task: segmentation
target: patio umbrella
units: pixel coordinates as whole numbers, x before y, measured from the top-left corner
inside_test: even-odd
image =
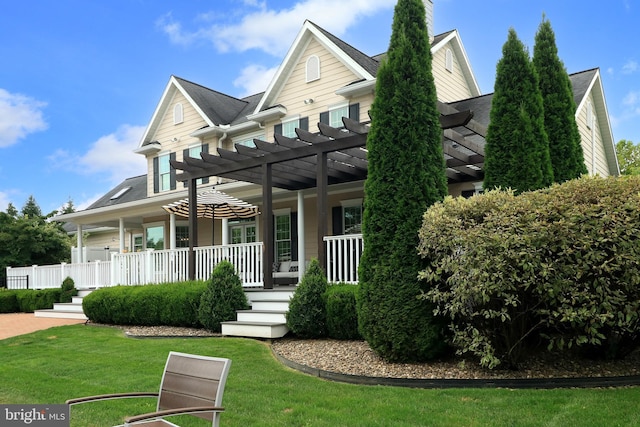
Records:
[[[197,194],[197,218],[212,218],[212,246],[214,245],[213,222],[216,218],[225,218],[229,219],[234,218],[250,218],[259,214],[257,206],[252,205],[218,190],[212,189]],[[167,211],[183,217],[189,217],[189,199],[185,198],[171,203],[162,207]]]

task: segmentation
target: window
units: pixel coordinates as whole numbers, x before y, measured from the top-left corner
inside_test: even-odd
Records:
[[[362,233],[362,199],[355,199],[351,200],[344,200],[341,202],[342,208],[342,234],[358,234]]]
[[[450,49],[446,49],[445,54],[445,69],[450,72],[453,72],[453,55],[451,50]]]
[[[159,191],[167,191],[171,189],[171,170],[169,161],[170,157],[169,153],[158,157],[158,163],[159,185]]]
[[[142,234],[137,234],[133,236],[133,251],[136,252],[140,252],[144,249],[143,238]]]
[[[190,146],[187,151],[186,149],[184,153],[189,155],[187,156],[199,159],[201,158],[200,153],[204,152],[208,153],[208,144],[204,144],[200,145]],[[209,183],[209,178],[201,178],[197,180],[197,185]],[[187,187],[187,182],[185,182],[184,186]]]
[[[164,225],[159,225],[157,226],[151,226],[146,228],[145,231],[146,249],[164,250]]]
[[[275,261],[278,262],[289,261],[292,259],[291,234],[291,216],[288,211],[286,214],[274,215],[275,227]]]
[[[183,123],[184,118],[183,117],[183,107],[181,103],[177,103],[174,107],[173,115],[174,123],[174,124],[178,124]]]
[[[295,129],[299,127],[300,120],[298,119],[293,119],[295,120],[290,120],[282,123],[282,135],[291,138],[296,138],[297,136]]]
[[[332,127],[339,128],[344,126],[342,119],[344,117],[349,117],[349,105],[346,105],[335,108],[329,110],[329,125]]]
[[[229,221],[230,237],[230,244],[252,243],[256,243],[257,229],[254,217],[246,219],[242,219],[231,221]]]
[[[306,64],[306,82],[308,83],[320,79],[320,60],[317,56],[313,55],[308,58]]]
[[[189,229],[188,225],[176,225],[176,248],[189,248]]]
[[[253,141],[254,139],[258,139],[263,141],[266,140],[266,136],[263,132],[261,133],[247,135],[234,139],[234,147],[235,149],[235,145],[241,145],[249,147],[255,147],[255,145]]]

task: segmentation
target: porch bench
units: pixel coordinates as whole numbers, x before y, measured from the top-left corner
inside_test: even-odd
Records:
[[[281,285],[289,285],[298,283],[298,272],[299,266],[298,261],[284,261],[279,263],[274,263],[274,268],[273,274],[274,284]]]

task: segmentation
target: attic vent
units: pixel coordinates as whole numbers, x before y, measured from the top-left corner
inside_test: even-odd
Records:
[[[320,78],[320,60],[318,56],[312,55],[307,59],[306,66],[306,83],[321,79]]]
[[[445,54],[445,69],[450,72],[453,72],[453,55],[451,50],[450,49],[446,49]]]
[[[173,110],[174,116],[174,124],[178,124],[182,123],[184,119],[183,116],[183,107],[181,103],[177,103],[174,107],[174,112]]]
[[[111,196],[110,200],[115,200],[119,198],[132,188],[130,187],[126,187],[121,189],[113,195]]]

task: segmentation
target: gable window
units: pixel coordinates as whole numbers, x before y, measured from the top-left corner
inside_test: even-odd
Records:
[[[183,111],[183,107],[181,103],[178,103],[174,106],[173,115],[174,124],[178,124],[183,123],[184,119]]]
[[[453,55],[451,50],[450,49],[446,49],[445,54],[445,69],[450,72],[453,72]]]
[[[306,64],[306,82],[308,83],[320,79],[320,60],[318,56],[312,55],[307,59]]]

